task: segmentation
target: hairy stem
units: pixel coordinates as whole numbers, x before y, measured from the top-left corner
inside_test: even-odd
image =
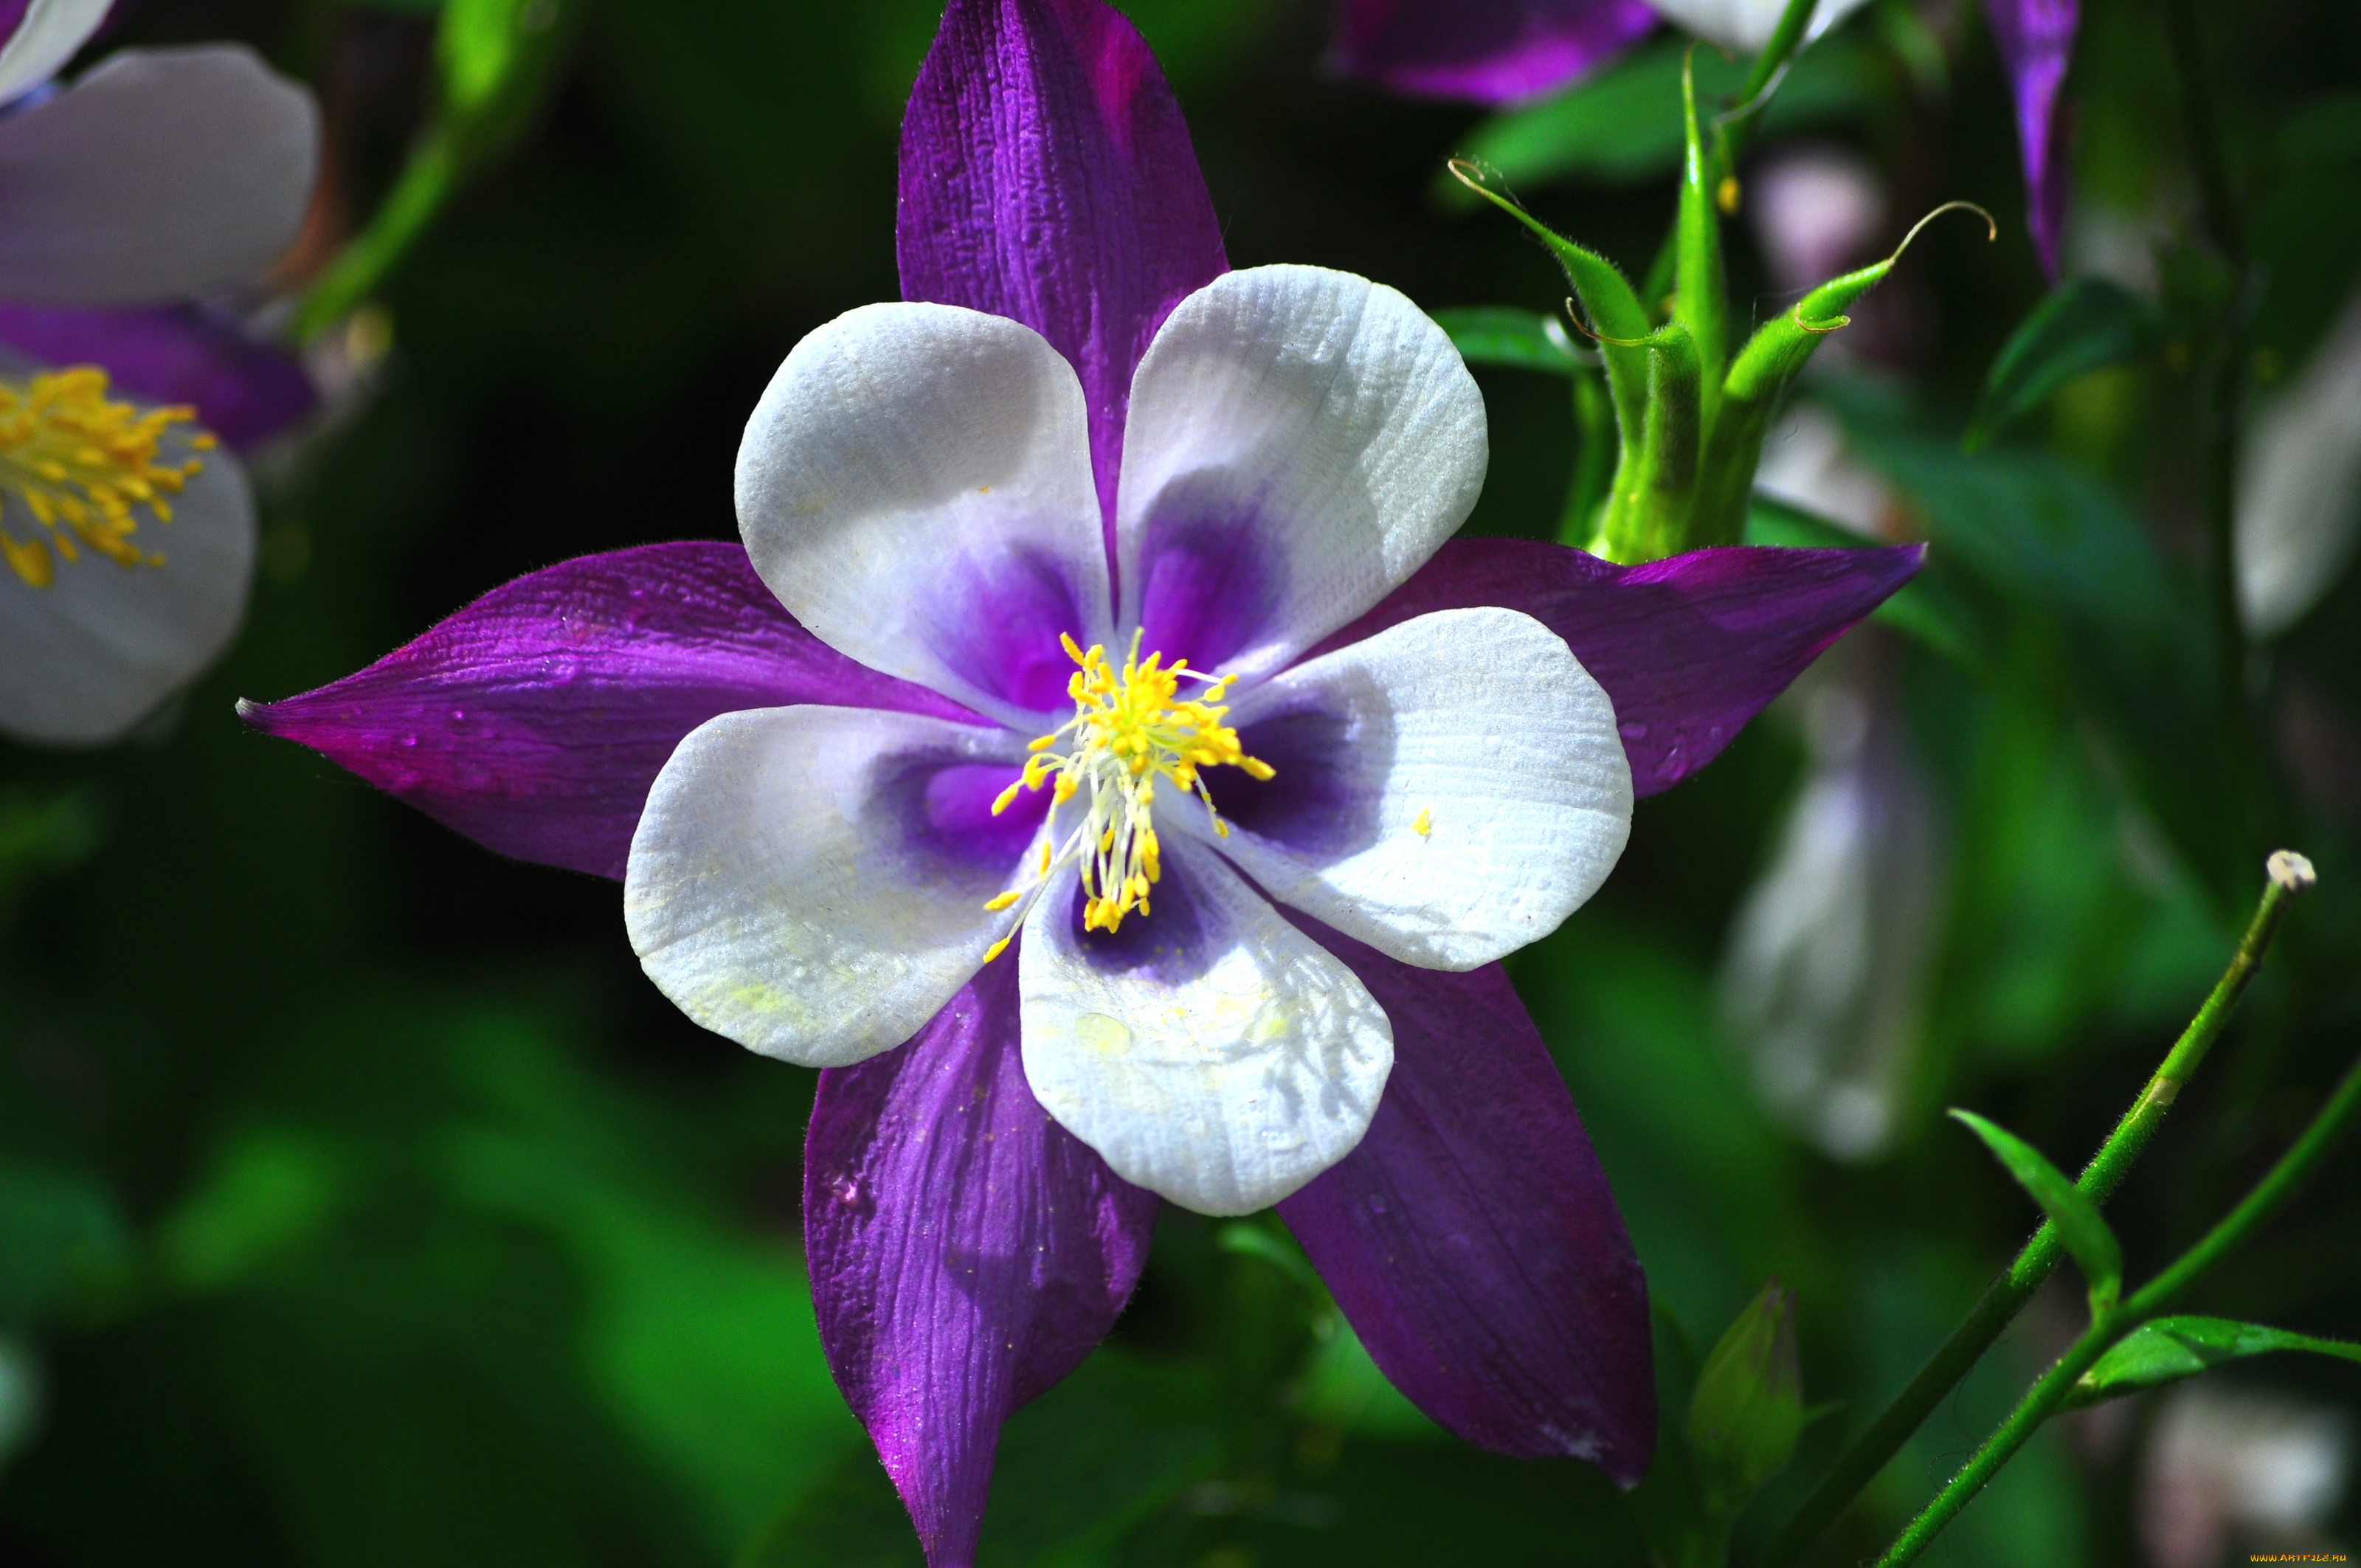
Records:
[[[2168,1306],[2177,1296],[2215,1266],[2280,1211],[2340,1140],[2361,1104],[2361,1061],[2357,1059],[2303,1135],[2246,1198],[2199,1243],[2136,1294],[2093,1322],[2070,1351],[2031,1388],[1994,1432],[1879,1560],[1878,1568],[1901,1568],[1914,1561],[2061,1405],[2079,1379],[2119,1340]]]
[[[1993,1343],[2065,1255],[2055,1227],[2046,1223],[1889,1406],[1848,1446],[1758,1560],[1757,1568],[1793,1568],[1835,1523],[1930,1413]],[[2310,867],[2300,861],[2274,855],[2263,894],[2235,953],[2209,996],[2115,1128],[2084,1168],[2076,1184],[2096,1202],[2104,1203],[2146,1149],[2180,1091],[2199,1069],[2257,971],[2285,916],[2289,895],[2311,885]]]

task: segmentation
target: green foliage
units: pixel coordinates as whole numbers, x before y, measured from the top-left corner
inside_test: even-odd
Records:
[[[1441,310],[1433,313],[1468,364],[1534,370],[1571,378],[1580,361],[1558,322],[1540,313],[1499,307]]]
[[[1646,45],[1560,95],[1502,115],[1478,127],[1461,144],[1466,157],[1498,168],[1507,180],[1521,183],[1575,179],[1626,182],[1654,179],[1678,170],[1684,159],[1683,79],[1686,45],[1668,37]],[[1777,135],[1881,115],[1895,104],[1899,85],[1883,56],[1845,33],[1803,52],[1765,114],[1765,134]],[[1708,49],[1694,62],[1698,93],[1717,103],[1735,93],[1743,75],[1741,67]],[[1438,185],[1445,200],[1464,203],[1465,196]]]
[[[2081,1408],[2189,1377],[2229,1361],[2280,1351],[2306,1352],[2361,1364],[2361,1344],[2324,1339],[2217,1317],[2176,1316],[2150,1320],[2113,1346],[2078,1380],[2067,1401],[2068,1408]]]
[[[2120,1244],[2091,1199],[2034,1147],[1984,1118],[1963,1109],[1954,1109],[1949,1113],[1974,1133],[2039,1206],[2086,1277],[2092,1316],[2103,1315],[2115,1305],[2122,1288],[2123,1261]]]
[[[2151,303],[2103,279],[2074,279],[2037,304],[1995,356],[1963,443],[1968,451],[1979,449],[2072,379],[2104,367],[2136,362],[2157,350],[2163,334],[2162,319]]]

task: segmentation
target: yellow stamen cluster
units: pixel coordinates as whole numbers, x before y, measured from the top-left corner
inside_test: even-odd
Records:
[[[1099,644],[1083,651],[1070,635],[1060,641],[1078,668],[1068,683],[1076,715],[1057,730],[1035,740],[1022,775],[993,803],[994,816],[1005,810],[1022,792],[1052,786],[1051,825],[1029,890],[1002,893],[985,906],[996,912],[1031,902],[1055,865],[1071,855],[1079,858],[1086,928],[1115,932],[1130,913],[1148,916],[1151,889],[1160,878],[1160,850],[1152,815],[1159,778],[1200,797],[1216,835],[1228,835],[1202,778],[1203,768],[1235,764],[1257,780],[1273,777],[1273,769],[1243,752],[1224,702],[1235,677],[1209,677],[1188,668],[1185,658],[1165,667],[1159,652],[1140,660],[1137,632],[1119,668]],[[1082,818],[1060,837],[1058,811],[1087,792]],[[1180,695],[1183,681],[1203,682],[1200,693],[1184,700]],[[987,962],[1006,948],[1005,937],[987,953]]]
[[[159,462],[160,440],[173,425],[195,420],[196,410],[182,405],[141,411],[128,403],[109,400],[106,372],[90,366],[35,375],[27,382],[0,381],[0,495],[17,501],[43,532],[21,540],[0,525],[0,555],[27,586],[45,589],[54,579],[56,559],[73,564],[84,548],[127,567],[162,565],[162,555],[145,553],[133,542],[143,507],[161,523],[171,520],[170,500],[203,466],[194,455],[177,463]],[[195,430],[185,436],[186,449],[200,453],[214,446],[214,437]]]

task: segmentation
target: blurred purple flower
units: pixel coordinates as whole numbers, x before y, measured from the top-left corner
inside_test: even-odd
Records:
[[[2079,24],[2079,0],[1986,0],[1986,13],[2015,99],[2021,157],[2026,182],[2028,224],[2043,269],[2055,280],[2067,193],[2064,137],[2059,134],[2058,101]]]
[[[1231,271],[1178,107],[1138,34],[1101,0],[953,0],[904,122],[899,249],[906,304],[863,307],[811,334],[788,357],[748,426],[737,484],[744,545],[658,544],[562,564],[501,587],[367,670],[308,695],[241,711],[504,853],[625,879],[627,919],[649,974],[693,1015],[757,1049],[824,1067],[806,1154],[806,1242],[826,1352],[938,1564],[972,1563],[1001,1422],[1074,1367],[1113,1324],[1142,1267],[1159,1195],[1214,1213],[1277,1204],[1380,1368],[1447,1430],[1508,1453],[1587,1458],[1629,1485],[1652,1453],[1654,1411],[1643,1277],[1565,1086],[1496,959],[1564,919],[1620,851],[1631,795],[1661,791],[1706,763],[1822,649],[1916,571],[1918,552],[1717,550],[1627,569],[1553,544],[1445,540],[1471,506],[1488,457],[1480,400],[1446,339],[1396,292],[1349,275],[1301,267]],[[1159,719],[1145,775],[1093,731],[1067,634],[1224,674],[1178,695],[1135,668],[1119,679]]]
[[[1334,60],[1345,74],[1404,93],[1501,105],[1549,92],[1587,72],[1652,31],[1662,19],[1647,0],[1340,0],[1335,26]]]
[[[241,470],[196,423],[208,419],[233,440],[258,437],[308,405],[308,388],[287,357],[179,302],[251,277],[292,240],[308,201],[317,159],[317,114],[306,91],[276,76],[242,46],[118,53],[61,88],[50,79],[107,18],[105,0],[27,0],[0,19],[0,731],[41,743],[90,744],[119,737],[212,659],[242,620],[255,549],[253,505]]]

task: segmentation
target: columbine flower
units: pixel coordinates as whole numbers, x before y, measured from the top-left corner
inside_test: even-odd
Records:
[[[1714,551],[1627,570],[1552,544],[1444,541],[1472,504],[1488,458],[1480,400],[1444,337],[1396,292],[1349,275],[1298,267],[1230,271],[1176,104],[1135,31],[1098,0],[953,0],[905,119],[899,245],[905,297],[824,325],[791,353],[749,423],[737,481],[745,546],[662,544],[563,564],[499,589],[375,666],[317,692],[246,712],[502,851],[625,879],[628,924],[651,975],[692,1014],[760,1050],[824,1066],[806,1153],[806,1237],[823,1343],[937,1563],[971,1563],[1001,1421],[1074,1367],[1114,1322],[1143,1264],[1159,1195],[1214,1213],[1276,1203],[1382,1369],[1446,1429],[1510,1453],[1586,1457],[1629,1484],[1652,1453],[1653,1411],[1643,1278],[1562,1080],[1494,958],[1548,931],[1598,884],[1623,842],[1630,802],[1703,766],[1809,659],[1916,569],[1916,552]]]
[[[258,271],[294,237],[316,165],[316,115],[304,91],[272,75],[243,47],[124,52],[60,89],[48,79],[105,18],[104,0],[30,0],[0,51],[0,731],[42,742],[90,743],[116,738],[213,658],[241,620],[254,552],[253,506],[242,474],[201,420],[240,437],[305,400],[299,370],[219,328],[164,309],[93,309],[177,300]]]
[[[1501,106],[1545,94],[1587,75],[1646,35],[1661,18],[1727,49],[1755,54],[1767,44],[1785,8],[1784,0],[1339,0],[1333,59],[1341,72],[1400,93]],[[2043,265],[2054,279],[2066,192],[2062,140],[2057,134],[2057,101],[2078,27],[2080,0],[1986,0],[1986,14],[2014,90],[2027,193],[2028,224]],[[1859,9],[1866,0],[1819,0],[1809,23],[1808,42]]]

